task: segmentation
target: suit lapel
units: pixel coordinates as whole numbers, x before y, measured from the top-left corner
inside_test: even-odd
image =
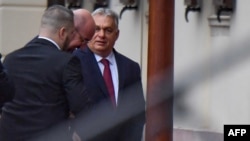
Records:
[[[87,65],[88,64],[87,66],[89,70],[88,72],[91,72],[91,76],[95,77],[93,79],[94,82],[95,80],[96,85],[99,86],[99,87],[105,96],[105,97],[109,97],[108,91],[106,87],[105,82],[103,78],[102,74],[98,65],[98,62],[97,62],[95,57],[93,53],[94,52],[89,51],[91,50],[87,48],[86,50],[88,57],[85,57],[89,59],[87,60],[86,61]]]
[[[121,90],[123,90],[125,83],[126,69],[129,69],[124,67],[125,66],[122,58],[121,55],[114,50],[114,53],[116,61],[118,72],[119,87],[118,90],[118,106],[121,104],[122,96]]]
[[[118,91],[122,88],[124,84],[124,79],[125,81],[124,76],[125,78],[124,72],[126,68],[122,67],[124,66],[123,63],[123,62],[118,53],[115,52],[114,55],[115,53],[115,57],[117,65],[118,72],[119,86],[119,90]]]

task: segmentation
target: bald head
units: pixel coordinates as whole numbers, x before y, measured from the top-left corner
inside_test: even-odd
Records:
[[[91,14],[88,10],[84,9],[78,9],[73,11],[74,15],[74,19],[75,27],[78,33],[78,36],[75,36],[75,39],[72,41],[70,46],[73,48],[77,47],[84,48],[89,40],[91,40],[93,35],[94,35],[95,31],[95,23],[93,18]]]
[[[82,28],[84,26],[90,25],[90,27],[92,26],[93,28],[94,21],[91,14],[88,10],[84,9],[78,9],[73,11],[74,15],[75,28],[76,27],[78,29]]]

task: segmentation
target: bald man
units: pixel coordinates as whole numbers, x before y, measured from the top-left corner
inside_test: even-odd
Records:
[[[70,44],[67,51],[72,52],[76,49],[74,48],[81,48],[81,49],[85,48],[87,44],[92,38],[95,32],[95,23],[93,18],[91,14],[88,10],[84,9],[78,9],[73,11],[74,15],[74,21],[77,34],[75,36],[70,43]]]

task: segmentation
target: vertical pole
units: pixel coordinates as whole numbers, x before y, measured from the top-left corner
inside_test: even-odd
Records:
[[[148,72],[147,95],[147,100],[146,123],[146,141],[173,141],[173,73],[174,33],[174,0],[149,0],[149,38],[148,61]]]

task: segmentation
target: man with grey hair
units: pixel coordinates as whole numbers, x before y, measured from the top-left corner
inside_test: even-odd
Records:
[[[92,106],[88,109],[89,111],[80,118],[78,117],[74,126],[78,134],[83,140],[90,141],[140,141],[142,137],[143,127],[145,123],[145,102],[143,94],[141,79],[141,74],[139,64],[119,53],[114,49],[115,43],[119,36],[118,17],[116,13],[110,9],[98,8],[92,14],[96,25],[95,30],[95,34],[89,42],[88,47],[74,51],[73,54],[77,56],[81,61],[83,71],[83,75],[85,79],[85,85],[90,97],[89,98]]]
[[[3,108],[2,116],[0,120],[0,141],[24,141],[40,139],[50,141],[66,140],[66,138],[71,138],[68,131],[68,121],[69,113],[71,112],[76,116],[84,107],[88,107],[88,95],[87,95],[81,72],[81,68],[79,59],[69,53],[65,52],[70,42],[75,35],[74,16],[72,11],[62,6],[56,5],[47,8],[42,17],[39,35],[23,47],[11,53],[6,56],[3,63],[8,71],[8,75],[14,83],[15,87],[15,95],[12,101],[5,104]]]

